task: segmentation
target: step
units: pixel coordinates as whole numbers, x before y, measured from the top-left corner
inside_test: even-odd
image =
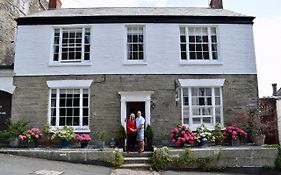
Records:
[[[150,169],[151,168],[151,164],[143,163],[137,163],[133,164],[125,164],[121,165],[120,169],[121,168],[128,169]]]
[[[125,156],[124,161],[125,164],[129,164],[144,163],[150,163],[151,159],[150,157],[126,157]]]
[[[152,156],[152,152],[145,152],[147,151],[140,153],[136,152],[132,152],[126,153],[128,152],[123,152],[123,156],[126,157],[151,157]]]

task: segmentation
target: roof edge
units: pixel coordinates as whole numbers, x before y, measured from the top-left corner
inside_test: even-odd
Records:
[[[183,16],[151,15],[153,16],[147,15],[143,15],[141,16],[72,16],[50,17],[21,17],[15,19],[18,25],[48,25],[71,24],[82,24],[105,23],[191,23],[200,24],[204,23],[215,24],[252,24],[255,17],[251,16]]]

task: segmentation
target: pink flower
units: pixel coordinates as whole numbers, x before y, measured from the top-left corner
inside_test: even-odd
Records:
[[[172,143],[176,143],[176,140],[174,139],[172,139]]]
[[[19,135],[18,138],[20,140],[24,140],[23,136],[21,135]]]
[[[183,129],[181,130],[186,130],[186,126],[184,125],[183,124],[181,128]]]

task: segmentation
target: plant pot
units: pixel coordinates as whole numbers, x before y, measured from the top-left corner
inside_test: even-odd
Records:
[[[63,148],[69,148],[70,144],[70,142],[66,140],[62,140],[60,143],[60,146]]]
[[[81,142],[80,145],[81,148],[86,148],[88,146],[88,142]]]
[[[161,146],[168,146],[169,144],[169,140],[165,139],[163,140],[161,140]]]
[[[207,142],[202,140],[201,140],[198,145],[200,147],[207,147]]]
[[[265,139],[265,135],[261,134],[261,135],[254,134],[256,135],[253,135],[253,139],[254,143],[256,146],[260,146],[264,144]]]
[[[18,138],[10,138],[9,141],[9,146],[13,148],[15,148],[19,146],[19,142]]]
[[[105,141],[98,140],[97,142],[96,140],[96,144],[97,148],[104,148],[105,146]]]
[[[241,144],[239,139],[235,140],[231,140],[230,142],[230,146],[240,146],[240,144]]]
[[[122,148],[124,151],[125,145],[125,139],[122,139],[118,141],[118,148]]]
[[[152,147],[153,143],[152,142],[154,141],[147,139],[146,141],[146,145],[145,150],[148,151],[152,151],[153,149],[153,145]]]
[[[38,142],[28,142],[27,145],[28,148],[37,148],[38,146]]]

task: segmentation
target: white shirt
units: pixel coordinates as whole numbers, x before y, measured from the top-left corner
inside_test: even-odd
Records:
[[[145,121],[145,119],[141,116],[140,116],[136,118],[136,127],[138,128],[141,126],[139,125],[144,125]]]

